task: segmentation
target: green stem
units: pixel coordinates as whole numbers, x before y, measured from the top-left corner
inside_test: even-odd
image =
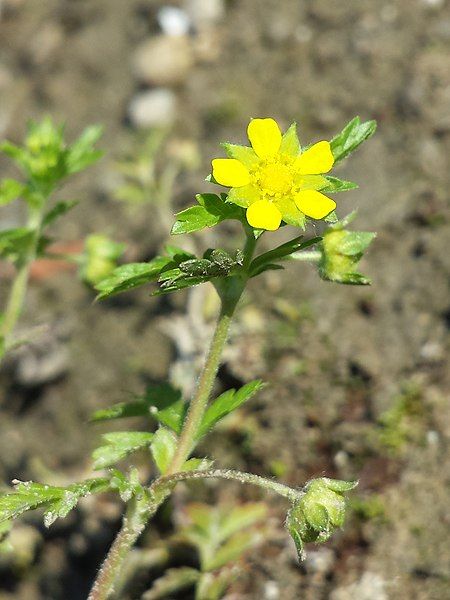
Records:
[[[201,479],[218,478],[237,481],[243,484],[249,484],[257,486],[273,492],[287,498],[292,502],[297,500],[304,494],[288,486],[260,476],[244,472],[233,470],[217,470],[197,471],[189,471],[171,474],[158,479],[151,488],[157,495],[159,487],[163,489],[169,487],[178,482],[193,479]]]
[[[34,230],[33,240],[30,244],[28,251],[21,259],[18,265],[17,272],[12,285],[0,329],[0,341],[2,338],[6,349],[9,344],[9,339],[12,334],[23,309],[30,271],[31,266],[36,257],[42,223],[43,211],[45,204],[44,198],[38,208],[30,209],[27,228]]]
[[[126,558],[151,516],[170,494],[174,484],[177,482],[178,472],[192,451],[197,439],[198,433],[213,387],[235,309],[244,290],[247,280],[246,270],[251,261],[256,244],[253,233],[247,232],[247,242],[244,249],[244,272],[215,282],[221,301],[221,309],[210,348],[184,423],[174,457],[167,471],[168,480],[164,486],[154,486],[149,489],[154,492],[151,506],[147,512],[140,514],[138,507],[131,503],[125,521],[106,558],[95,582],[88,600],[106,600],[114,590],[114,586]],[[263,485],[257,481],[264,479],[248,475],[256,485]],[[287,487],[270,481],[281,489]],[[170,480],[170,476],[175,476],[174,481]]]
[[[152,504],[149,505],[148,498],[138,500],[135,499],[130,503],[120,531],[114,541],[101,567],[95,582],[89,595],[87,600],[106,600],[114,590],[117,578],[130,551],[143,531],[149,519],[156,511],[157,506]]]
[[[190,405],[179,440],[177,449],[168,471],[169,474],[179,471],[192,450],[204,415],[220,364],[221,357],[227,338],[234,311],[243,289],[236,293],[236,297],[229,301],[222,299],[222,306],[205,364],[197,385],[196,391]]]

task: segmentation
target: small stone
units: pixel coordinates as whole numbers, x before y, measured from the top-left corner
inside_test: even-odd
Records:
[[[145,128],[171,125],[176,118],[177,104],[176,96],[170,89],[160,88],[143,92],[136,95],[132,100],[128,109],[128,115],[133,126],[140,128]]]
[[[321,548],[317,550],[311,550],[307,552],[304,564],[306,570],[311,573],[318,573],[325,574],[331,572],[335,561],[335,554],[330,548]]]
[[[140,45],[136,51],[132,63],[133,72],[138,80],[147,85],[162,86],[172,86],[182,84],[187,78],[194,63],[194,58],[193,49],[189,38],[185,36],[161,35],[147,41]]]
[[[349,585],[336,588],[330,595],[330,600],[352,600],[356,599],[361,600],[389,600],[386,591],[386,581],[379,575],[375,573],[366,571],[362,576],[361,579],[354,583]]]
[[[206,26],[216,25],[225,15],[225,8],[223,0],[187,0],[186,5],[186,10],[196,29],[200,29]]]
[[[280,597],[280,589],[278,584],[274,581],[267,581],[264,586],[264,596],[265,600],[278,600]]]
[[[191,20],[185,11],[180,8],[172,6],[164,6],[157,12],[157,20],[160,27],[164,34],[171,36],[182,36],[188,34],[191,24]]]

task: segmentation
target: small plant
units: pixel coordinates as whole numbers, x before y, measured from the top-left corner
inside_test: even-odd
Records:
[[[375,122],[362,123],[356,117],[331,142],[323,141],[302,149],[297,136],[295,123],[283,135],[274,119],[253,119],[247,129],[251,147],[223,144],[228,157],[213,160],[210,181],[229,188],[229,192],[198,194],[196,205],[177,214],[172,235],[196,232],[233,219],[242,225],[245,237],[243,248],[209,249],[200,257],[175,246],[168,246],[165,253],[148,262],[123,265],[114,270],[110,276],[96,284],[100,300],[149,283],[157,283],[154,295],[166,294],[208,282],[216,289],[221,305],[215,333],[192,399],[188,402],[179,391],[167,384],[151,387],[144,396],[95,412],[93,421],[145,416],[159,427],[141,431],[118,431],[104,435],[102,445],[94,451],[94,469],[104,471],[103,475],[65,487],[56,487],[30,482],[15,482],[15,491],[0,497],[0,520],[10,520],[29,510],[42,507],[47,527],[73,509],[81,497],[110,490],[116,490],[127,505],[122,528],[100,570],[89,600],[104,600],[113,593],[118,576],[131,549],[156,511],[170,495],[178,482],[213,478],[253,485],[281,496],[288,506],[286,524],[302,559],[306,542],[325,542],[345,521],[345,494],[357,484],[322,477],[297,488],[251,473],[216,468],[210,459],[193,455],[202,439],[212,431],[217,423],[248,401],[262,389],[263,381],[256,380],[211,399],[214,384],[234,312],[249,281],[269,270],[282,269],[287,260],[313,260],[323,278],[341,283],[365,285],[370,281],[355,271],[356,265],[374,235],[345,230],[348,220],[338,222],[335,212],[336,203],[327,195],[356,188],[356,184],[328,175],[333,166],[345,158],[375,131]],[[194,536],[201,555],[201,586],[207,585],[210,571],[228,561],[218,558],[237,533],[233,527],[222,540],[207,546],[212,536],[205,519],[215,519],[220,529],[227,518],[215,509],[203,509],[202,518],[187,535]],[[327,222],[332,225],[320,236],[305,238],[303,234],[265,252],[255,253],[262,236],[287,224],[305,230],[310,220]],[[142,482],[136,467],[125,474],[114,466],[137,450],[150,451],[159,474],[149,482]],[[228,548],[230,558],[235,558],[242,549],[235,553]]]
[[[227,505],[211,507],[205,504],[195,503],[187,506],[185,510],[190,523],[181,528],[175,538],[195,548],[198,555],[199,568],[183,567],[168,569],[164,575],[155,581],[150,591],[145,594],[145,600],[155,600],[167,598],[170,594],[194,587],[196,591],[195,597],[199,600],[219,600],[235,576],[235,570],[230,566],[246,552],[261,543],[264,538],[264,529],[260,526],[267,515],[267,506],[262,503],[249,503],[232,508]]]
[[[67,145],[64,139],[64,128],[56,126],[47,118],[39,123],[30,122],[23,147],[7,142],[0,143],[0,151],[8,155],[23,174],[23,180],[3,179],[0,183],[0,207],[20,199],[24,200],[27,212],[26,224],[22,227],[0,230],[0,259],[6,259],[13,263],[16,273],[12,283],[5,310],[0,315],[0,360],[6,351],[18,343],[14,340],[13,332],[23,308],[31,265],[39,256],[55,257],[47,252],[48,246],[53,241],[47,234],[49,227],[60,217],[75,207],[78,202],[73,200],[53,200],[52,196],[58,191],[59,187],[70,175],[82,171],[101,157],[102,153],[93,147],[101,135],[101,128],[97,126],[88,127],[74,143]]]

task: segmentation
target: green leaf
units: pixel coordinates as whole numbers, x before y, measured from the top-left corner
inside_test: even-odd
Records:
[[[359,187],[356,183],[349,181],[342,180],[336,177],[329,176],[325,176],[326,181],[327,179],[328,185],[320,189],[321,193],[334,193],[346,191],[356,189]]]
[[[162,475],[165,473],[171,462],[175,453],[177,446],[177,437],[168,429],[161,426],[154,435],[151,447],[151,451],[155,462]]]
[[[53,223],[56,219],[65,214],[75,207],[79,202],[78,200],[73,200],[71,201],[63,201],[57,202],[53,208],[45,214],[42,225],[45,227]]]
[[[342,160],[359,147],[362,143],[373,135],[377,126],[376,121],[369,121],[362,123],[361,122],[359,117],[355,117],[352,121],[350,121],[339,135],[332,139],[331,144],[331,148],[335,161],[338,162]]]
[[[92,456],[94,460],[94,469],[96,470],[105,468],[114,464],[126,457],[131,453],[143,448],[149,447],[155,435],[148,432],[138,432],[133,431],[129,432],[116,432],[104,434],[102,437],[106,444],[98,448],[93,452]]]
[[[217,573],[203,573],[200,580],[197,584],[196,591],[197,600],[219,600],[225,597],[225,593],[231,582],[235,579],[237,574],[232,567],[228,569],[222,569]]]
[[[204,560],[201,568],[206,571],[213,571],[239,559],[246,551],[254,547],[261,542],[263,538],[262,534],[257,531],[242,531],[235,534],[229,539],[212,555],[208,556],[204,556]]]
[[[267,505],[261,502],[248,503],[238,506],[232,508],[224,514],[224,518],[221,519],[218,536],[219,541],[227,539],[235,533],[243,529],[250,527],[263,520],[264,520],[268,513]]]
[[[16,199],[23,194],[26,187],[25,185],[13,179],[3,179],[0,183],[0,206],[8,204]]]
[[[198,439],[204,435],[219,421],[247,401],[263,387],[264,383],[260,380],[256,380],[248,383],[238,390],[230,389],[219,396],[208,408],[204,416],[198,432]]]
[[[318,237],[313,238],[302,243],[303,236],[299,236],[283,244],[278,247],[263,254],[254,259],[251,264],[249,270],[251,278],[266,270],[266,266],[273,263],[273,261],[284,259],[294,253],[307,248],[321,241],[322,238]]]
[[[147,263],[130,263],[116,268],[110,276],[96,284],[95,289],[100,292],[96,299],[103,299],[116,294],[124,292],[148,283],[157,280],[161,270],[169,264],[172,259],[168,257],[157,256],[151,261]]]
[[[160,385],[150,386],[147,389],[145,395],[136,398],[135,401],[119,403],[105,409],[101,409],[97,411],[92,415],[91,420],[95,422],[100,421],[123,418],[141,416],[145,416],[153,418],[157,421],[173,429],[176,433],[180,432],[186,412],[187,406],[183,399],[180,391],[174,388],[169,384],[165,383]]]
[[[142,596],[142,600],[166,600],[181,591],[194,586],[197,582],[202,574],[197,570],[189,567],[170,568],[161,577],[154,582],[152,588]]]
[[[157,296],[167,294],[176,291],[181,290],[199,285],[210,281],[211,277],[205,276],[207,277],[196,277],[176,278],[166,281],[161,285],[160,289],[153,292],[152,296]]]
[[[199,205],[188,208],[176,214],[177,220],[173,226],[171,233],[175,235],[186,233],[190,233],[214,226],[223,221],[229,219],[235,219],[242,220],[245,213],[243,209],[231,203],[226,203],[226,195],[219,196],[214,194],[200,194],[195,197]]]
[[[105,491],[109,486],[109,480],[104,478],[91,479],[65,487],[57,487],[31,482],[15,482],[15,490],[11,493],[0,496],[0,522],[16,518],[28,510],[33,510],[40,507],[45,508],[44,523],[48,528],[58,518],[66,516],[76,505],[79,499],[88,495]]]
[[[34,234],[33,230],[26,228],[16,228],[7,230],[0,231],[0,257],[11,257],[14,259],[18,257],[23,253],[27,251],[30,243],[32,242]]]
[[[103,156],[103,152],[95,149],[94,146],[101,136],[103,131],[102,127],[98,125],[92,125],[94,126],[87,127],[78,139],[71,146],[68,151],[66,159],[67,171],[68,174],[72,174],[81,171],[95,162]]]

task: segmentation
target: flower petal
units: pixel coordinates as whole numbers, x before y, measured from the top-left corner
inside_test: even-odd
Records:
[[[214,180],[220,184],[229,187],[239,187],[247,185],[250,181],[250,176],[246,167],[236,159],[214,159],[212,162]]]
[[[279,228],[282,218],[281,212],[278,209],[273,203],[266,200],[260,200],[250,205],[246,212],[247,221],[253,228],[263,229],[273,231]]]
[[[322,141],[315,144],[298,157],[298,158],[295,162],[295,167],[298,172],[302,174],[309,175],[326,173],[330,171],[334,164],[334,158],[331,149],[330,143],[326,141]]]
[[[317,220],[322,219],[332,212],[336,207],[336,203],[331,199],[319,192],[314,190],[306,190],[298,193],[295,198],[295,202],[300,211],[309,217]]]
[[[246,208],[255,202],[260,200],[261,195],[258,189],[251,185],[247,185],[245,186],[231,189],[228,194],[227,199],[230,202],[242,207]]]
[[[283,135],[281,144],[280,149],[280,153],[284,153],[290,155],[288,156],[297,157],[299,154],[301,149],[300,144],[297,133],[297,127],[295,121]]]
[[[261,159],[275,155],[279,151],[282,139],[282,135],[278,125],[273,119],[269,118],[263,119],[254,119],[250,121],[247,131],[248,133],[248,137],[255,152]]]

